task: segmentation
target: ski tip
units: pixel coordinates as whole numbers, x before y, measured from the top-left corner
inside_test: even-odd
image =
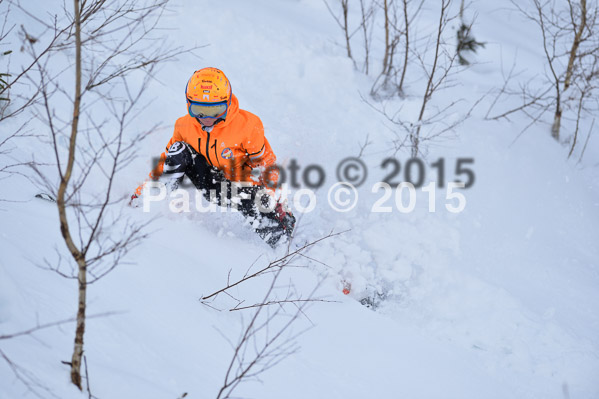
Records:
[[[342,282],[343,286],[342,291],[344,295],[348,295],[351,291],[351,283],[345,280],[342,280]]]

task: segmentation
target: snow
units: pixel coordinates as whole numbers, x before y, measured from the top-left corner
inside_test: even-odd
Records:
[[[346,231],[311,248],[302,268],[288,270],[283,277],[306,295],[322,280],[317,295],[333,302],[312,303],[294,327],[301,350],[255,380],[240,386],[234,397],[287,398],[596,398],[599,394],[599,228],[599,174],[595,162],[599,149],[592,136],[583,162],[567,161],[567,149],[550,139],[547,126],[539,123],[520,135],[526,120],[516,117],[512,123],[483,121],[487,102],[457,130],[458,135],[433,142],[426,155],[428,164],[444,157],[447,182],[452,181],[457,158],[474,158],[475,185],[464,192],[467,202],[463,213],[446,212],[445,188],[436,190],[436,213],[428,212],[428,197],[418,189],[416,210],[406,214],[398,212],[392,197],[383,204],[394,208],[389,214],[370,211],[383,192],[371,193],[371,187],[390,172],[381,168],[382,159],[393,156],[394,126],[360,98],[369,92],[373,79],[355,70],[343,50],[341,33],[320,0],[178,1],[162,22],[177,45],[207,45],[160,69],[139,127],[158,122],[163,126],[139,145],[139,156],[120,176],[116,189],[119,195],[129,194],[150,170],[150,158],[159,155],[170,137],[173,121],[184,113],[183,88],[191,72],[204,66],[217,66],[227,73],[242,108],[260,115],[273,148],[283,166],[295,158],[300,166],[299,177],[309,164],[320,164],[327,173],[324,187],[316,191],[317,209],[300,216],[295,241],[298,246],[332,232]],[[154,206],[149,214],[121,205],[126,215],[140,222],[154,217],[150,237],[128,255],[127,262],[89,287],[87,328],[85,347],[93,395],[102,398],[179,398],[214,398],[220,387],[233,352],[227,339],[235,342],[251,313],[217,311],[200,303],[199,298],[224,286],[228,273],[240,278],[255,260],[255,270],[284,253],[284,247],[273,251],[248,228],[238,213],[170,213],[165,203]],[[76,283],[42,268],[44,259],[55,263],[55,252],[67,253],[59,231],[55,205],[31,198],[39,191],[23,177],[13,176],[0,185],[0,198],[19,202],[0,202],[0,335],[73,317],[76,307]],[[488,45],[477,56],[479,63],[456,77],[463,85],[445,90],[440,100],[449,101],[456,95],[474,100],[502,82],[502,68],[509,69],[514,58],[529,77],[542,72],[542,57],[534,27],[505,6],[476,0],[472,6],[478,13],[474,34]],[[70,323],[0,342],[0,349],[46,388],[37,390],[42,397],[76,398],[85,396],[69,383],[69,367],[59,362],[71,360],[74,325]],[[371,142],[363,157],[370,174],[359,190],[360,199],[356,208],[346,213],[333,212],[327,203],[327,190],[335,181],[335,167],[342,158],[358,155],[367,135]],[[0,398],[33,397],[5,362],[0,362]],[[418,111],[420,82],[415,79],[408,84],[411,97],[386,101],[390,110],[402,105],[406,118]],[[250,303],[264,295],[268,278],[238,286],[231,294]],[[43,145],[31,139],[19,147],[43,159]],[[365,297],[375,298],[377,307],[373,310],[359,303]],[[220,297],[214,305],[225,309],[232,300]],[[351,282],[351,294],[341,294],[343,280]],[[427,165],[426,181],[434,181],[435,171]],[[396,155],[403,167],[410,154],[401,152]],[[432,6],[424,11],[432,18],[437,10]]]

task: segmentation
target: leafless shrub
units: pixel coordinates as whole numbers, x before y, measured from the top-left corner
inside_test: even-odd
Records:
[[[357,66],[354,58],[352,54],[351,45],[351,38],[355,33],[356,31],[350,32],[349,21],[348,23],[349,4],[349,0],[338,0],[341,7],[341,16],[338,16],[332,9],[326,0],[323,0],[328,10],[335,20],[338,25],[342,30],[344,35],[345,41],[345,46],[347,53],[347,57],[351,59],[355,67]]]
[[[425,53],[417,53],[416,55],[425,74],[428,78],[416,123],[408,128],[407,131],[411,145],[411,153],[412,157],[418,157],[420,145],[423,140],[428,140],[454,128],[456,125],[450,125],[437,132],[430,134],[425,137],[421,136],[421,130],[424,124],[440,124],[444,113],[460,100],[457,100],[451,103],[444,109],[437,112],[432,116],[426,117],[427,107],[434,94],[445,84],[455,63],[456,55],[449,51],[447,44],[444,40],[443,35],[449,24],[456,17],[449,14],[449,8],[452,2],[451,0],[442,0],[434,45],[433,65],[428,66],[425,60]],[[406,126],[403,122],[401,126]]]
[[[47,262],[47,267],[65,277],[77,280],[79,293],[74,348],[71,364],[71,381],[81,390],[81,368],[84,345],[87,287],[111,271],[122,262],[129,250],[146,238],[146,224],[133,223],[122,214],[123,199],[115,196],[114,185],[118,173],[135,155],[136,147],[156,125],[133,132],[131,123],[144,105],[142,101],[157,66],[181,53],[181,48],[170,49],[165,39],[156,39],[153,34],[169,0],[138,1],[134,0],[73,0],[73,7],[49,18],[36,15],[36,10],[17,2],[12,4],[51,38],[52,48],[39,49],[39,41],[33,39],[26,29],[22,28],[24,51],[30,56],[33,67],[22,73],[39,92],[39,104],[35,104],[35,116],[48,130],[49,146],[55,161],[54,171],[31,162],[38,183],[56,201],[61,233],[69,253],[68,265],[76,264],[75,268],[65,270],[59,250],[58,262]],[[71,112],[65,112],[64,104],[72,104]],[[63,54],[70,58],[65,66]]]
[[[410,49],[410,33],[412,22],[422,8],[424,1],[421,1],[414,11],[410,15],[409,11],[410,1],[408,0],[402,0],[403,11],[404,21],[404,33],[405,37],[404,46],[404,56],[403,65],[401,71],[401,76],[397,88],[400,94],[404,93],[403,92],[403,87],[405,79],[408,66]]]
[[[480,102],[482,98],[472,102],[466,111],[459,116],[447,117],[456,112],[458,104],[467,101],[462,98],[455,99],[446,104],[439,105],[432,100],[436,94],[446,89],[456,86],[457,82],[453,78],[455,74],[459,72],[455,49],[448,39],[447,30],[459,14],[451,12],[452,0],[441,0],[435,32],[426,38],[413,43],[411,52],[419,69],[414,72],[424,77],[426,83],[422,88],[421,98],[416,112],[404,112],[403,105],[393,111],[389,111],[384,103],[382,107],[370,105],[376,110],[381,113],[399,129],[396,133],[397,139],[393,142],[396,152],[405,148],[409,149],[411,156],[416,157],[422,154],[422,144],[454,130],[458,126],[471,116],[473,110]]]
[[[367,76],[369,74],[370,64],[370,56],[372,37],[372,31],[373,21],[375,17],[375,11],[376,9],[373,2],[366,4],[366,0],[360,0],[361,22],[360,26],[362,31],[363,44],[364,54],[364,60],[362,70]]]
[[[214,308],[213,302],[221,293],[237,302],[229,311],[253,311],[248,323],[243,325],[240,336],[235,344],[231,343],[233,354],[226,371],[223,383],[217,395],[217,399],[230,398],[239,385],[245,382],[257,379],[260,375],[276,365],[290,355],[296,352],[298,348],[296,338],[306,330],[294,332],[293,327],[302,316],[306,318],[305,309],[312,302],[334,302],[314,296],[319,284],[304,298],[291,282],[286,286],[280,282],[283,271],[295,267],[305,267],[295,263],[296,260],[314,260],[305,253],[307,249],[324,240],[340,234],[331,232],[326,236],[305,245],[272,262],[254,273],[250,272],[253,265],[247,270],[243,277],[232,282],[228,271],[227,286],[199,299],[204,305]],[[245,300],[236,299],[230,292],[231,288],[266,275],[271,280],[265,293],[258,302],[244,306]]]
[[[244,382],[254,379],[276,365],[285,358],[298,350],[296,339],[301,333],[293,333],[291,327],[299,318],[308,302],[296,304],[296,308],[290,315],[282,305],[273,308],[266,306],[257,306],[247,325],[242,328],[242,332],[237,344],[233,346],[234,352],[226,372],[223,384],[217,395],[217,399],[223,399],[230,398],[235,389]],[[271,285],[264,298],[266,304],[283,269],[279,269],[274,275]],[[286,320],[280,325],[274,325],[281,316]]]
[[[525,115],[531,120],[531,124],[542,121],[548,112],[552,112],[551,134],[556,140],[561,141],[564,121],[568,122],[568,139],[572,141],[568,157],[571,156],[577,143],[582,120],[587,116],[596,115],[599,109],[596,99],[599,86],[599,35],[595,32],[599,26],[599,5],[594,2],[568,0],[564,2],[549,0],[532,0],[532,6],[530,10],[521,2],[511,1],[518,11],[537,26],[546,62],[546,74],[535,81],[520,84],[518,89],[512,89],[509,80],[514,77],[509,74],[502,89],[497,93],[497,97],[520,97],[523,104],[505,111],[493,112],[496,101],[490,107],[486,118],[492,120],[509,119],[512,114],[521,113]]]
[[[379,74],[373,84],[370,93],[374,98],[389,97],[397,95],[404,97],[404,85],[408,67],[411,61],[412,51],[410,46],[413,44],[411,32],[415,29],[413,23],[421,11],[424,4],[423,0],[414,1],[410,0],[390,0],[380,3],[383,17],[383,48],[382,67]],[[396,58],[401,54],[402,58],[398,63]]]
[[[399,128],[394,145],[396,151],[408,147],[412,156],[418,156],[423,142],[432,140],[448,132],[454,131],[456,127],[469,117],[481,99],[472,101],[469,108],[459,117],[447,118],[464,99],[457,99],[449,104],[439,105],[432,100],[435,94],[456,84],[451,77],[461,70],[457,68],[460,56],[466,51],[474,50],[483,43],[475,41],[470,32],[472,24],[464,25],[464,2],[461,3],[460,12],[453,11],[454,0],[444,0],[440,2],[440,11],[435,31],[429,35],[422,36],[422,29],[417,29],[417,25],[423,22],[424,0],[381,0],[368,3],[359,2],[361,19],[358,29],[362,29],[365,59],[363,63],[365,71],[372,71],[368,66],[376,58],[373,49],[381,49],[380,66],[369,95],[377,101],[397,96],[404,98],[415,96],[414,92],[422,90],[421,94],[416,95],[422,99],[418,110],[405,114],[403,108],[390,111],[383,105],[373,106]],[[462,30],[461,45],[458,52],[447,31],[458,17],[462,16],[462,24],[466,27]],[[345,33],[346,45],[348,49],[354,32],[345,18],[341,20],[327,3],[327,7]],[[347,51],[354,63],[361,63],[354,51]],[[342,3],[343,16],[347,15],[348,3]],[[373,28],[377,32],[372,39],[369,33]],[[410,85],[410,94],[406,90],[406,85]],[[410,75],[412,83],[407,82]],[[378,21],[380,29],[376,30]]]
[[[376,68],[375,78],[370,94],[375,97],[382,95],[386,96],[403,95],[403,89],[410,56],[410,30],[413,29],[412,23],[423,7],[424,0],[385,0],[377,1],[359,0],[360,21],[352,27],[348,17],[350,3],[345,0],[338,0],[341,12],[335,12],[328,2],[324,0],[328,10],[344,34],[345,46],[348,55],[357,69],[360,64],[360,69],[367,74],[372,73],[371,63],[380,61],[380,68]],[[358,56],[352,49],[352,38],[359,30],[362,34],[362,50]],[[379,21],[382,28],[381,32],[377,29]],[[402,55],[401,61],[397,61],[398,55]],[[382,20],[376,19],[379,14]]]
[[[394,57],[396,48],[399,42],[400,32],[391,32],[391,26],[397,19],[395,11],[391,17],[391,12],[396,10],[396,8],[390,9],[390,4],[392,5],[396,4],[392,1],[384,0],[382,4],[384,20],[384,51],[381,75],[385,77],[385,80],[382,86],[386,86],[387,82],[387,78],[391,75],[391,71],[393,68]]]

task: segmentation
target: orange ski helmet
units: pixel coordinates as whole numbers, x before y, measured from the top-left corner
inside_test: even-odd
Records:
[[[189,80],[186,87],[186,96],[189,115],[194,117],[204,126],[212,126],[225,119],[229,107],[231,103],[232,91],[230,83],[228,79],[222,71],[216,68],[210,67],[195,71]]]

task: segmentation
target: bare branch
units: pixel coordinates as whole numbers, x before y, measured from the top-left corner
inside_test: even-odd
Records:
[[[328,235],[306,244],[294,251],[286,255],[281,258],[271,262],[263,268],[249,275],[245,275],[240,279],[232,283],[228,282],[227,286],[216,291],[208,295],[201,297],[200,301],[205,301],[238,285],[246,281],[272,271],[277,272],[284,267],[289,264],[289,262],[301,253],[320,242],[327,239],[337,236],[346,232],[346,231],[335,233],[331,231]]]
[[[333,303],[337,303],[340,301],[327,300],[323,299],[312,298],[308,299],[293,299],[277,300],[273,300],[269,301],[246,306],[237,306],[233,308],[229,309],[229,311],[235,311],[242,310],[259,307],[263,306],[278,305],[289,303],[296,304],[306,302],[322,302]]]

